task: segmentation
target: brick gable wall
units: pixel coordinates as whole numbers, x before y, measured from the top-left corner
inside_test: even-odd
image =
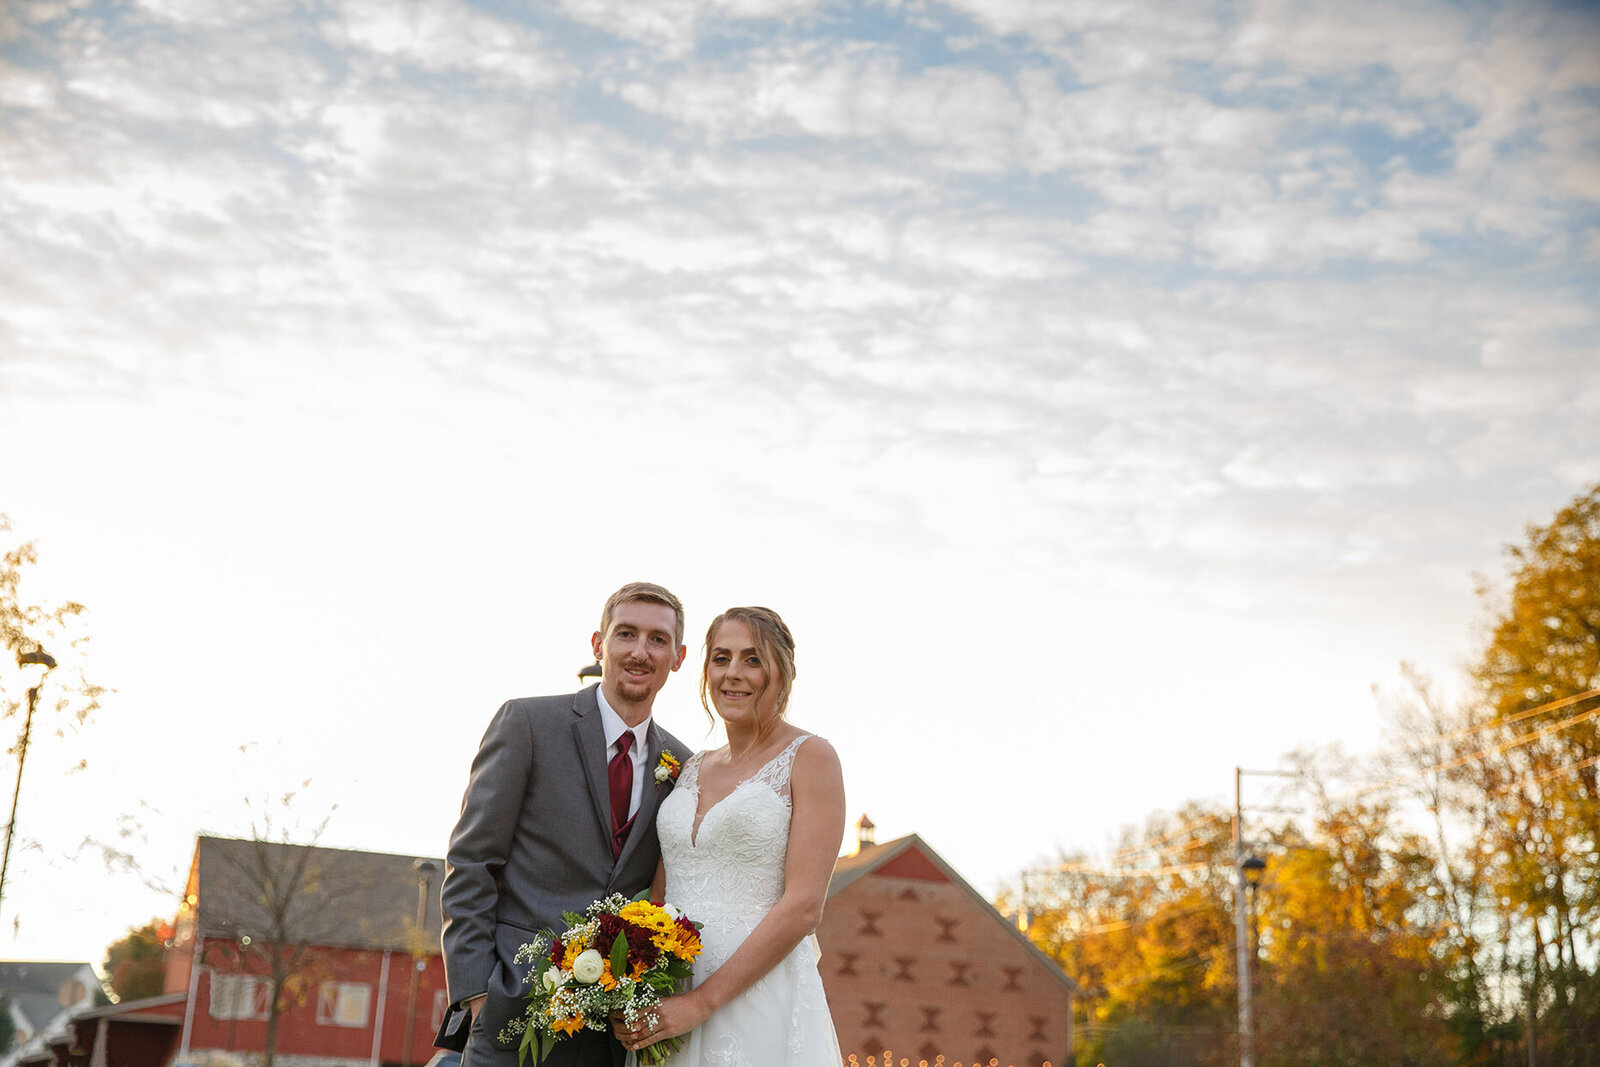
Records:
[[[1002,917],[945,877],[936,865],[910,848],[844,888],[828,902],[818,934],[822,949],[821,970],[844,1056],[881,1056],[886,1047],[901,1059],[988,1064],[991,1059],[1018,1067],[1069,1064],[1069,1001],[1058,977],[1017,939]]]

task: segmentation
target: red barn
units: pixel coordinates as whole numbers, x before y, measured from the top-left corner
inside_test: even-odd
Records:
[[[23,1067],[260,1067],[271,1041],[277,1067],[414,1067],[429,1060],[446,997],[439,951],[442,860],[269,842],[199,837],[167,960],[163,996],[78,1013],[48,1049],[23,1060]]]
[[[277,1063],[305,1067],[408,1067],[428,1061],[446,997],[439,951],[442,860],[269,842],[200,837],[166,968],[165,991],[186,993],[177,1057],[180,1064],[231,1067],[261,1063],[270,1038]],[[277,989],[278,1019],[269,1011]]]

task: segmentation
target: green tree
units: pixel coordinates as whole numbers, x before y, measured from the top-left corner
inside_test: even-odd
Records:
[[[136,1000],[160,995],[164,990],[164,975],[166,958],[173,934],[172,924],[153,918],[149,923],[129,930],[126,936],[109,946],[103,965],[103,971],[108,977],[112,990],[120,1001]]]

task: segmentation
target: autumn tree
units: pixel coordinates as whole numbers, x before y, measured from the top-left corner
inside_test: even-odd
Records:
[[[81,619],[86,610],[81,603],[69,601],[58,604],[31,603],[24,589],[28,569],[37,563],[38,555],[33,542],[12,543],[10,519],[0,514],[0,632],[0,718],[20,723],[15,741],[6,753],[16,760],[15,789],[20,793],[26,758],[36,730],[47,724],[58,736],[84,723],[98,707],[103,690],[87,681],[82,671],[87,636],[82,632]],[[6,828],[4,860],[0,862],[0,894],[12,851],[16,808],[13,804],[12,821]],[[46,686],[43,674],[53,675]]]
[[[1065,858],[1052,868],[1031,872],[1017,899],[1027,901],[1029,938],[1060,963],[1084,991],[1087,1009],[1082,1050],[1090,1062],[1102,1060],[1137,1067],[1204,1067],[1225,1062],[1234,1024],[1233,936],[1228,889],[1229,824],[1224,814],[1193,804],[1177,813],[1152,816],[1140,837],[1129,832],[1105,864]]]
[[[1480,689],[1481,757],[1463,764],[1458,778],[1475,786],[1494,814],[1487,839],[1494,889],[1503,908],[1510,942],[1523,947],[1529,1042],[1541,1063],[1583,1063],[1600,1041],[1600,979],[1594,968],[1600,912],[1600,654],[1600,484],[1563,507],[1548,524],[1528,526],[1525,544],[1508,546],[1510,587],[1502,594],[1487,583],[1482,590],[1494,620],[1474,675]]]
[[[1379,757],[1377,769],[1390,784],[1396,801],[1421,814],[1417,844],[1428,853],[1433,864],[1434,886],[1430,893],[1440,927],[1434,953],[1448,972],[1439,1010],[1456,1046],[1456,1062],[1463,1065],[1499,1063],[1518,1046],[1516,978],[1520,956],[1513,951],[1514,920],[1497,887],[1503,826],[1501,797],[1505,775],[1493,758],[1500,743],[1497,727],[1478,700],[1460,706],[1440,697],[1431,679],[1404,664],[1405,692],[1388,702],[1390,749]]]
[[[1417,835],[1401,828],[1385,800],[1359,799],[1326,802],[1303,834],[1297,827],[1278,832],[1263,848],[1268,858],[1267,876],[1257,894],[1256,921],[1266,932],[1256,984],[1257,1048],[1262,1062],[1285,1067],[1329,1067],[1373,1063],[1444,1067],[1453,1062],[1453,1042],[1437,1011],[1449,977],[1439,951],[1445,926],[1435,902],[1436,887],[1433,858]]]
[[[1600,485],[1561,509],[1548,525],[1529,525],[1526,544],[1507,546],[1508,582],[1479,584],[1490,621],[1483,650],[1472,672],[1473,692],[1454,706],[1438,699],[1429,680],[1407,670],[1409,696],[1391,709],[1397,740],[1384,768],[1425,812],[1446,934],[1435,953],[1452,971],[1443,1015],[1457,1039],[1459,1063],[1498,1063],[1508,1056],[1543,1064],[1587,1064],[1589,1049],[1600,1045],[1595,959],[1600,908],[1600,832],[1595,774],[1600,749]]]
[[[125,936],[108,947],[103,967],[112,989],[120,1001],[136,1000],[160,995],[163,991],[165,963],[173,934],[173,926],[164,920],[154,919],[142,926],[130,929]]]

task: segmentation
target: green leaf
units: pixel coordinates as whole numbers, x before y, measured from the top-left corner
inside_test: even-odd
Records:
[[[627,955],[628,945],[626,937],[622,934],[618,934],[613,944],[610,958],[612,975],[619,980],[627,975]]]

